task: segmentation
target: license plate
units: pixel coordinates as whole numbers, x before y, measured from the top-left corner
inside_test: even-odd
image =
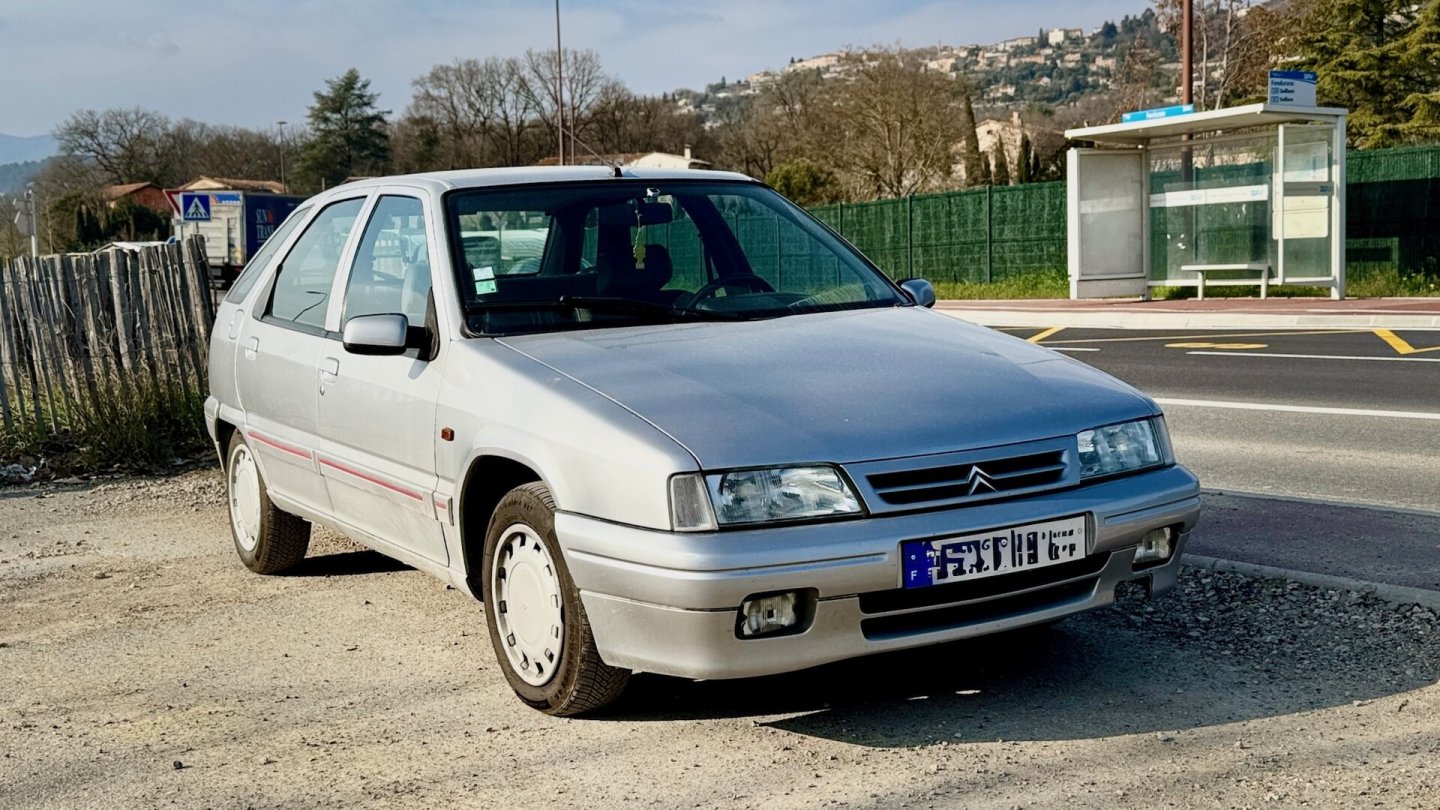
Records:
[[[904,588],[919,588],[978,579],[1013,572],[1060,564],[1084,557],[1087,552],[1086,519],[1083,515],[1069,518],[940,539],[909,542],[902,544],[903,584]]]

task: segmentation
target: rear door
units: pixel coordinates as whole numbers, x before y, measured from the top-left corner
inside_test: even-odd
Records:
[[[326,342],[327,327],[334,329],[339,307],[333,306],[341,261],[352,252],[353,232],[366,198],[363,194],[329,203],[311,220],[280,261],[280,266],[265,290],[255,298],[250,317],[240,319],[235,369],[237,390],[245,418],[244,432],[260,463],[268,486],[275,494],[321,514],[330,512],[330,503],[319,469],[318,359]]]
[[[376,538],[438,563],[449,563],[440,520],[448,520],[447,502],[436,498],[436,408],[443,356],[430,357],[428,345],[394,356],[371,356],[346,353],[338,334],[326,338],[320,356],[319,421],[322,441],[319,464],[337,519]],[[431,267],[440,265],[433,215],[428,198],[410,189],[382,189],[369,211],[343,287],[339,324],[362,315],[404,314],[417,337],[426,322],[431,286]]]

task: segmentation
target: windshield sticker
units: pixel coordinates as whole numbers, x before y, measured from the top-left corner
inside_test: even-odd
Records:
[[[485,280],[478,280],[474,282],[475,293],[478,295],[484,295],[493,293],[497,291],[497,285],[495,280],[493,278]]]
[[[472,268],[473,280],[477,282],[494,279],[495,277],[494,269],[491,265],[486,267]]]

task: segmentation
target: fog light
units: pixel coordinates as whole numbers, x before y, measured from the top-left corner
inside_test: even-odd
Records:
[[[1173,550],[1172,538],[1173,530],[1167,527],[1150,530],[1143,538],[1136,551],[1133,562],[1135,567],[1166,561],[1172,556]]]
[[[774,634],[793,629],[799,625],[801,618],[799,593],[793,592],[783,593],[749,598],[742,602],[740,613],[739,635],[743,638]]]

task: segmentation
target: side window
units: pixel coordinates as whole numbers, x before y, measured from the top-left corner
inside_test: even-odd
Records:
[[[309,207],[295,210],[285,220],[266,240],[258,251],[254,254],[225,297],[228,303],[240,303],[254,286],[273,256],[295,228],[309,215]]]
[[[265,314],[272,319],[312,327],[323,328],[329,295],[343,249],[364,202],[363,197],[334,203],[322,210],[297,241],[285,258],[277,276],[270,302]]]
[[[399,196],[381,196],[364,232],[348,279],[344,301],[343,320],[365,315],[398,313],[406,315],[412,324],[419,325],[424,320],[431,281],[427,235],[422,201],[416,198]]]

